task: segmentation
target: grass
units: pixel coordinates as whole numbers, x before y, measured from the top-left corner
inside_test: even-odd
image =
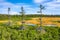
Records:
[[[0,25],[0,40],[58,40],[60,36],[59,37],[60,32],[60,28],[56,27],[51,27],[45,26],[43,27],[46,32],[44,33],[46,34],[43,34],[39,31],[35,29],[39,27],[37,26],[29,26],[25,25],[26,30],[25,28],[25,30],[21,30],[19,29],[21,25],[14,25],[10,26],[3,23],[1,24]],[[42,35],[41,36],[41,34],[42,34]]]
[[[43,26],[43,28],[45,30],[45,34],[44,31],[42,31],[43,33],[42,34],[40,30],[36,30],[39,27],[39,23],[41,22],[39,21],[39,16],[41,16],[39,15],[39,16],[38,15],[28,15],[26,17],[24,17],[26,19],[26,22],[29,21],[30,23],[33,23],[36,24],[36,26],[29,26],[29,25],[24,25],[24,27],[26,29],[22,30],[20,29],[21,25],[18,25],[18,22],[19,22],[19,24],[21,23],[22,20],[21,20],[23,18],[19,15],[18,17],[17,15],[13,15],[13,16],[11,16],[11,21],[12,21],[12,23],[11,26],[7,25],[8,24],[8,15],[6,15],[4,16],[4,15],[0,15],[0,20],[1,22],[0,22],[0,40],[59,40],[60,39],[60,28],[59,27],[60,26],[59,23],[52,22],[53,21],[57,20],[57,22],[60,22],[58,20],[60,20],[60,17],[59,16],[58,17],[55,17],[55,16],[51,17],[51,16],[47,17],[45,16],[42,18],[43,24],[46,24],[47,23],[47,24],[50,24],[51,22],[59,25],[59,26],[56,27],[50,26],[49,28],[48,26]],[[4,22],[5,20],[7,20],[7,22]],[[38,23],[39,22],[39,23]],[[44,34],[43,33],[44,33]]]

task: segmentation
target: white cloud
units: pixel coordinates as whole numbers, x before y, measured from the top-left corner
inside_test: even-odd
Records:
[[[14,7],[15,5],[11,3],[7,2],[2,2],[4,3],[0,3],[0,6],[7,8],[10,7]]]
[[[60,10],[59,12],[60,8],[60,0],[53,0],[55,1],[48,2],[43,4],[46,6],[46,9],[44,13],[49,14],[58,14],[56,15],[60,14]]]
[[[47,8],[57,10],[55,9],[60,9],[60,3],[59,5],[57,1],[54,1],[46,3],[47,7]]]
[[[55,0],[58,2],[60,2],[60,0]]]
[[[20,6],[18,5],[13,4],[8,2],[1,2],[0,5],[0,13],[3,14],[8,14],[7,10],[8,12],[8,7],[12,8],[11,9],[10,15],[11,13],[11,15],[15,14],[14,15],[19,13],[17,12]]]
[[[11,10],[10,14],[13,15],[20,14],[18,13],[22,10],[20,10],[21,6],[23,6],[26,13],[27,14],[37,14],[37,12],[39,9],[39,7],[36,7],[36,8],[32,5],[28,5],[24,3],[18,3],[14,4],[7,2],[0,2],[0,13],[7,14],[9,13],[7,11],[9,6],[11,8]],[[60,13],[60,4],[57,3],[60,3],[60,0],[56,0],[49,2],[43,4],[47,7],[45,11],[44,9],[45,12],[42,13],[46,14],[50,14],[54,12],[56,14],[57,14],[59,10]],[[33,2],[38,4],[44,1],[47,1],[45,0],[33,0],[35,1]],[[33,7],[32,8],[32,6],[33,6]],[[39,13],[38,12],[38,14],[39,14]]]
[[[0,3],[0,13],[3,14],[8,14],[8,7],[12,8],[11,9],[11,10],[10,14],[13,15],[20,14],[18,13],[22,10],[20,10],[21,6],[23,6],[25,11],[26,11],[26,14],[28,14],[28,12],[31,13],[32,13],[33,9],[32,7],[31,9],[31,5],[27,5],[22,3],[18,3],[14,4],[7,2],[2,2],[4,3]],[[27,11],[27,10],[28,10],[28,11]]]
[[[3,1],[5,0],[0,0],[0,2]]]
[[[45,3],[43,4],[45,5],[52,8],[60,7],[60,0],[52,0],[49,2],[48,3],[49,0],[34,0],[35,3],[39,3],[37,5],[43,2],[47,2]]]
[[[0,0],[0,3],[4,2],[6,0]]]
[[[20,15],[18,14],[20,13],[11,11],[10,13],[12,14],[9,15]]]
[[[44,1],[45,0],[34,0],[35,3],[40,3]]]
[[[33,0],[34,3],[40,4],[50,1],[50,0]],[[51,0],[52,1],[54,0]]]

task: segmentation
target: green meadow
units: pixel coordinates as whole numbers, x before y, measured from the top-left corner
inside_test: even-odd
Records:
[[[53,27],[53,26],[48,27],[48,26],[45,26],[42,28],[42,31],[40,29],[38,29],[38,25],[32,26],[32,25],[24,25],[24,27],[23,27],[24,29],[22,29],[21,25],[17,25],[15,24],[15,25],[13,25],[11,24],[11,25],[8,25],[8,23],[0,23],[0,40],[60,40],[60,28],[59,27]],[[22,21],[21,19],[23,18],[20,15],[10,15],[10,20],[12,20],[14,23],[15,21]],[[39,17],[39,15],[27,15],[25,16],[25,20],[31,20],[33,18]],[[9,20],[8,18],[8,15],[0,15],[0,20]],[[46,16],[43,16],[43,17],[46,17]],[[59,16],[56,16],[59,17]],[[48,15],[47,15],[48,16]],[[4,17],[3,16],[4,16]],[[50,16],[51,17],[51,16]]]

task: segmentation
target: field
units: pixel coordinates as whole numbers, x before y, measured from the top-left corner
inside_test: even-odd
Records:
[[[60,17],[42,17],[42,24],[43,26],[48,25],[52,25],[59,26],[60,28]],[[40,24],[40,17],[35,17],[33,14],[30,18],[30,16],[26,16],[25,19],[25,23],[27,24],[28,23],[38,25]],[[13,23],[17,23],[15,24],[21,25],[21,17],[17,16],[11,16],[10,21]],[[8,17],[4,17],[6,18],[1,18],[3,19],[0,18],[1,19],[0,22],[1,23],[5,23],[9,21]]]
[[[60,24],[59,26],[60,22],[60,17],[58,16],[59,17],[51,16],[48,17],[44,16],[42,18],[42,26],[44,26],[40,29],[38,29],[40,24],[39,16],[34,15],[34,16],[29,15],[25,17],[25,21],[24,19],[25,23],[25,24],[22,30],[21,25],[21,20],[22,22],[21,17],[22,16],[13,15],[15,16],[10,16],[10,20],[9,20],[8,19],[8,15],[0,15],[0,40],[60,40]],[[35,24],[35,26],[29,25],[25,25],[28,24]],[[8,24],[9,21],[11,22],[11,26],[9,25]],[[54,26],[46,26],[49,25],[56,25],[56,27]],[[41,30],[42,28],[42,32]]]

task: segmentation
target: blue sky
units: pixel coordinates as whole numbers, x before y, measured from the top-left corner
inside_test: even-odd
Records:
[[[11,15],[20,14],[18,13],[22,10],[20,10],[21,6],[23,6],[26,14],[40,14],[36,12],[39,11],[39,6],[41,3],[44,7],[45,5],[45,10],[43,10],[43,14],[47,14],[52,15],[50,14],[55,15],[60,15],[60,0],[0,0],[0,14],[8,14],[7,11],[9,6],[11,9],[10,13]]]

